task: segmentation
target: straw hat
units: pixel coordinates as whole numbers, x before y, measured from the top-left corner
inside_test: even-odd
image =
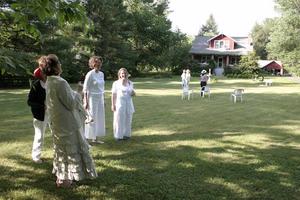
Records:
[[[208,72],[206,70],[202,70],[201,73],[202,74],[206,74]]]

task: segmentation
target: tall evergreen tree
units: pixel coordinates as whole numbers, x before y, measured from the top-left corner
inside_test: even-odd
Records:
[[[219,34],[218,27],[216,22],[212,14],[211,13],[208,19],[207,18],[206,24],[202,25],[202,26],[198,34],[200,36],[207,36],[212,37],[218,34]]]
[[[138,69],[143,70],[155,68],[164,68],[167,62],[167,58],[165,56],[169,48],[172,43],[171,38],[172,33],[171,30],[171,23],[167,17],[168,0],[153,1],[155,0],[127,0],[130,14],[133,16],[132,24],[133,22],[132,33],[132,42],[133,48],[136,52],[137,55],[136,66]]]
[[[130,45],[130,39],[132,26],[131,22],[132,18],[127,11],[127,7],[123,4],[123,0],[87,0],[86,5],[87,15],[91,21],[91,25],[88,32],[88,36],[89,40],[87,40],[85,45],[89,50],[90,55],[94,54],[101,55],[104,59],[104,64],[103,68],[106,72],[106,75],[112,75],[116,74],[117,69],[123,66],[128,68],[132,68],[135,60],[135,56]]]

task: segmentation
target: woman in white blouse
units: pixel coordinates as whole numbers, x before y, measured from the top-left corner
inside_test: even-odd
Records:
[[[93,122],[86,124],[85,129],[85,137],[93,142],[100,143],[104,143],[96,138],[98,137],[102,137],[106,135],[105,126],[105,119],[104,96],[104,84],[105,86],[104,75],[100,70],[102,65],[102,59],[97,56],[92,56],[89,60],[89,67],[93,70],[91,70],[86,74],[85,79],[83,86],[84,102],[84,107],[91,116],[90,116],[93,120]]]
[[[119,79],[113,83],[112,88],[112,99],[111,97],[112,104],[112,108],[111,108],[114,113],[113,128],[114,134],[114,138],[117,140],[129,139],[131,136],[131,131],[132,117],[135,110],[134,109],[132,98],[135,94],[134,88],[133,87],[133,83],[129,80],[128,79],[128,72],[125,68],[121,68],[118,72],[118,77]]]

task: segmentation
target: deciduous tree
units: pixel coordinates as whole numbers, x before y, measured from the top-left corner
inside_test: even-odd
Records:
[[[37,45],[44,39],[38,24],[44,23],[42,24],[50,25],[52,20],[57,21],[60,27],[65,26],[65,23],[72,23],[78,21],[83,21],[86,19],[84,9],[80,0],[67,1],[63,0],[37,0],[33,1],[23,0],[5,0],[0,2],[0,54],[0,62],[1,74],[7,73],[12,75],[18,73],[20,74],[29,73],[28,66],[32,64],[32,61],[37,52]]]
[[[264,59],[264,60],[268,58],[268,53],[266,49],[267,44],[268,44],[271,32],[274,25],[274,20],[276,19],[267,19],[261,24],[255,24],[255,25],[252,30],[251,35],[251,36],[253,43],[253,47],[256,54],[256,55],[260,57],[260,59]]]
[[[300,14],[300,0],[276,0],[278,10],[281,12],[281,17],[279,17],[275,24],[272,32],[270,36],[270,41],[267,46],[267,48],[270,58],[279,60],[283,61],[285,68],[290,70],[295,73],[300,74]]]

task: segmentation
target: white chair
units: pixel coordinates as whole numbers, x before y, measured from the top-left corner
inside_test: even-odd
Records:
[[[271,86],[272,84],[272,80],[270,79],[268,79],[264,81],[266,86]]]
[[[191,89],[188,88],[190,87],[183,87],[182,92],[182,100],[186,99],[191,100],[189,99],[193,99],[193,90]]]
[[[238,98],[239,98],[241,102],[243,101],[243,97],[244,89],[235,89],[233,93],[231,95],[232,100],[233,98],[234,103],[236,103]]]
[[[208,86],[203,86],[200,91],[200,97],[204,98],[206,94],[209,98],[210,100],[210,87]]]

